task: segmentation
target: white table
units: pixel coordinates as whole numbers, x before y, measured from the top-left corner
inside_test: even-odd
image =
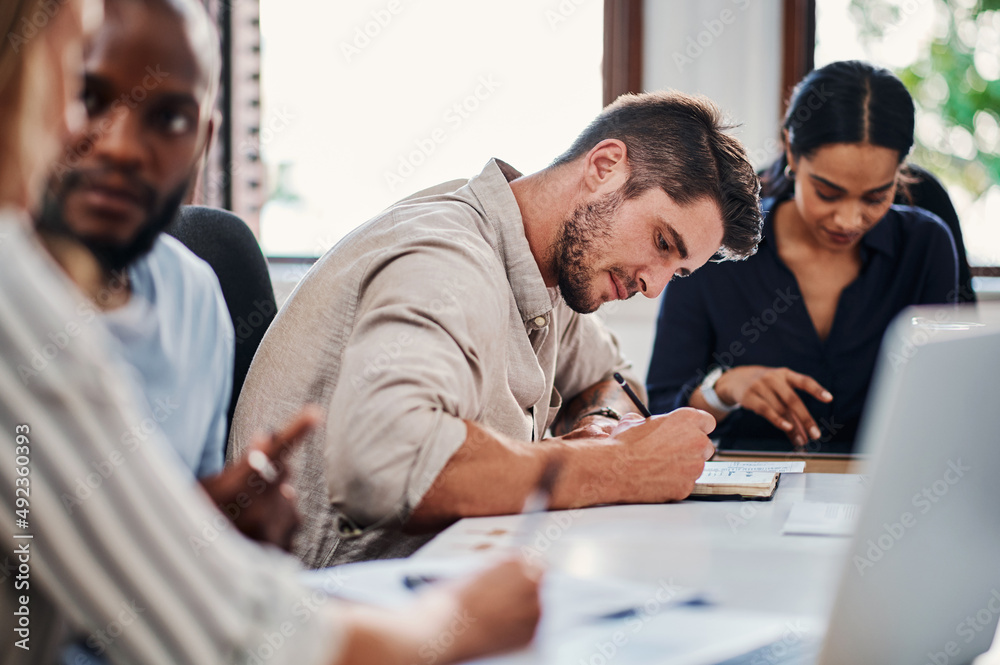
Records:
[[[849,538],[780,535],[792,505],[799,501],[850,503],[860,502],[864,488],[862,476],[851,474],[785,474],[772,502],[688,501],[674,504],[611,506],[547,513],[532,521],[520,515],[464,519],[444,531],[416,553],[416,557],[445,556],[475,552],[492,553],[514,546],[529,556],[543,557],[549,567],[586,577],[614,577],[658,586],[685,587],[706,592],[722,606],[820,618],[832,602],[836,581],[842,569]],[[524,545],[526,531],[531,534]]]

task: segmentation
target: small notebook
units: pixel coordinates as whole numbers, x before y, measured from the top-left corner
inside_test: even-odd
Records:
[[[695,488],[689,498],[696,499],[745,499],[768,500],[773,498],[780,476],[779,472],[768,470],[761,471],[743,468],[735,468],[724,463],[716,463],[708,462],[703,473],[696,481]]]

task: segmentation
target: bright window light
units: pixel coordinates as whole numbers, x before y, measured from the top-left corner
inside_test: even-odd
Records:
[[[267,172],[269,199],[261,213],[261,243],[268,256],[319,256],[359,225],[395,201],[428,186],[477,174],[491,157],[499,157],[525,173],[541,169],[568,147],[574,138],[601,109],[602,93],[603,3],[598,0],[507,0],[499,4],[464,0],[320,2],[312,0],[261,0],[262,62],[262,156]]]

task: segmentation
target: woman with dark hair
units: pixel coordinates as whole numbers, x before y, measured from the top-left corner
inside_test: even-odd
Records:
[[[664,293],[647,383],[653,412],[666,412],[686,405],[703,409],[715,416],[723,448],[850,452],[884,332],[892,318],[908,305],[955,302],[957,294],[957,257],[953,236],[940,219],[918,208],[893,205],[907,156],[913,144],[914,106],[908,91],[890,71],[860,61],[844,61],[813,71],[795,88],[783,124],[784,154],[763,177],[764,236],[757,254],[744,262],[710,264],[685,280],[671,283]]]

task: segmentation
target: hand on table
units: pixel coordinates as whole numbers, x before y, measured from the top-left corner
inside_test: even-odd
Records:
[[[822,433],[796,391],[801,390],[824,402],[832,402],[833,396],[814,379],[786,368],[776,368],[754,365],[730,368],[717,380],[715,391],[724,402],[738,404],[742,407],[760,415],[782,430],[797,447],[803,448],[809,441],[819,439]]]
[[[295,491],[287,482],[289,475],[288,465],[276,461],[286,457],[288,452],[322,421],[322,411],[314,405],[307,405],[281,430],[270,436],[257,434],[252,441],[247,455],[215,476],[201,479],[200,483],[212,500],[233,522],[242,533],[251,539],[275,545],[285,550],[290,550],[292,539],[300,523]],[[270,463],[275,477],[267,477],[271,471],[259,472],[251,460],[255,451],[262,453]]]

